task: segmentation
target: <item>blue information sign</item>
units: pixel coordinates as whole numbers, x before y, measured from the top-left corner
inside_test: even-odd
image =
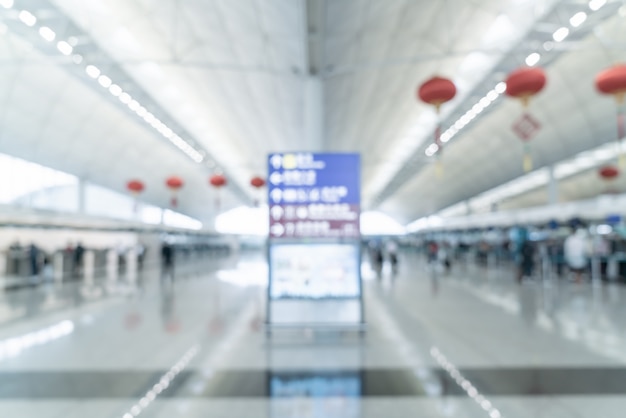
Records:
[[[360,194],[360,155],[352,153],[280,153],[270,154],[268,158],[268,198],[270,209],[270,238],[357,238],[359,234]]]

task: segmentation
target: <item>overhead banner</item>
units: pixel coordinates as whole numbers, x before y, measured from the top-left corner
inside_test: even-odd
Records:
[[[277,153],[269,155],[268,181],[270,228],[270,239],[325,238],[356,238],[360,236],[359,227],[360,205],[360,158],[358,154],[326,153]]]

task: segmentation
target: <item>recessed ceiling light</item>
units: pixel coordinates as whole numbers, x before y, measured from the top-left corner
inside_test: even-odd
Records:
[[[577,27],[581,25],[586,19],[587,18],[587,14],[586,13],[581,11],[577,13],[570,18],[570,23],[573,27]]]
[[[527,65],[532,67],[538,63],[541,57],[540,54],[535,52],[528,55],[525,61]]]
[[[558,29],[553,33],[553,38],[556,42],[560,42],[564,40],[569,34],[569,29],[565,27],[562,27]]]

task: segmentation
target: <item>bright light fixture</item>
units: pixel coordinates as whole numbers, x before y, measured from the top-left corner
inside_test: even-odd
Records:
[[[598,10],[606,4],[606,0],[590,0],[589,4],[589,8],[593,11],[597,11]]]
[[[128,93],[124,92],[120,94],[119,99],[122,103],[127,104],[131,102],[132,100],[132,98]]]
[[[431,144],[425,151],[425,154],[430,157],[431,156],[432,156],[438,151],[439,147],[435,144]]]
[[[577,13],[570,18],[570,23],[573,27],[577,27],[581,25],[586,19],[587,18],[587,14],[586,13],[581,11]]]
[[[14,4],[14,0],[0,0],[0,5],[7,9],[12,8]]]
[[[66,42],[64,41],[59,41],[57,44],[57,49],[64,55],[69,56],[73,51],[73,47]],[[81,59],[81,63],[82,61],[82,57],[80,57]],[[76,62],[76,59],[74,59],[74,62]]]
[[[128,105],[129,109],[133,111],[137,111],[139,109],[140,105],[136,100],[132,100]]]
[[[569,29],[565,27],[562,27],[558,29],[553,33],[553,37],[554,41],[559,42],[563,41],[569,34]]]
[[[46,41],[51,42],[56,38],[56,34],[51,28],[44,26],[39,29],[40,36],[41,35]]]
[[[23,10],[19,13],[18,17],[22,22],[28,26],[32,26],[31,27],[35,25],[37,21],[37,19],[33,14],[28,11],[24,10]]]
[[[109,77],[105,75],[101,75],[98,79],[99,84],[103,87],[106,88],[110,88],[111,84],[112,86],[112,81]]]
[[[96,79],[100,76],[101,72],[98,68],[93,65],[87,65],[85,69],[86,73],[92,78]]]
[[[494,89],[497,94],[503,94],[506,90],[506,83],[504,82],[499,82],[495,87]]]
[[[528,55],[525,61],[527,65],[532,67],[538,63],[541,57],[540,54],[535,52]]]
[[[121,87],[120,86],[116,84],[112,84],[109,88],[109,92],[114,96],[117,97],[121,95],[123,91]]]

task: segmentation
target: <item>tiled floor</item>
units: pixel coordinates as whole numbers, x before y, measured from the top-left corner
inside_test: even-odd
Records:
[[[103,280],[90,284],[49,285],[6,292],[0,299],[0,417],[241,417],[525,417],[623,417],[626,406],[626,342],[624,319],[626,288],[616,285],[573,284],[563,281],[514,283],[511,270],[455,266],[449,276],[437,275],[418,258],[403,253],[398,276],[375,279],[364,266],[367,331],[364,337],[354,332],[299,330],[277,332],[269,339],[262,326],[267,269],[260,254],[247,254],[218,260],[191,261],[177,269],[176,282],[160,284],[158,271],[145,271],[136,282]]]

